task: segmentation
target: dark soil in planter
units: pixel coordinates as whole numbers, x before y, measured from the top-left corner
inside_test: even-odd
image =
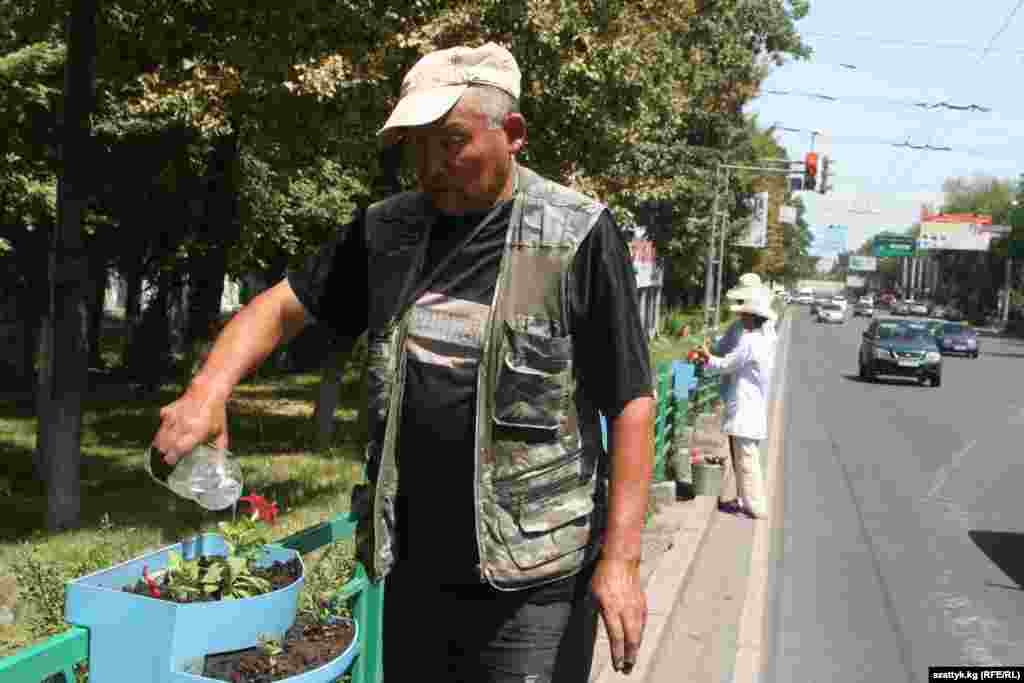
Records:
[[[270,656],[260,646],[232,652],[212,654],[206,657],[202,676],[233,683],[268,683],[299,675],[318,668],[341,655],[350,645],[354,637],[354,625],[346,619],[335,623],[323,623],[302,614],[287,632],[281,643],[282,653]]]
[[[293,558],[285,562],[275,562],[271,565],[254,569],[253,575],[267,579],[271,585],[271,591],[283,588],[293,583],[300,578],[302,571],[302,566],[299,558]],[[155,581],[160,591],[159,597],[152,596],[150,586],[141,578],[133,585],[123,587],[123,591],[158,599],[182,603],[203,602],[213,602],[223,598],[220,593],[190,597],[176,601],[171,592],[166,586],[167,574],[163,574]],[[206,557],[200,559],[201,568],[208,568],[213,563]]]

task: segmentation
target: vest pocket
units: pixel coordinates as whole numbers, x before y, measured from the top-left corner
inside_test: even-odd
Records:
[[[571,370],[571,336],[547,336],[531,332],[515,330],[505,323],[506,349],[497,371],[495,395],[494,423],[504,427],[550,430],[553,437],[566,418],[568,410]]]
[[[498,529],[503,543],[513,564],[520,570],[529,570],[552,562],[589,546],[593,540],[594,478],[581,482],[577,475],[571,488],[566,484],[560,489],[540,495],[510,499],[498,493]],[[495,491],[499,492],[499,482],[495,482]]]

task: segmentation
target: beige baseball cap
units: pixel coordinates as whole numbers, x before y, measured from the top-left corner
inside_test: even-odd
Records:
[[[461,46],[435,51],[424,56],[412,67],[403,80],[399,102],[378,134],[388,145],[401,139],[402,129],[431,123],[439,119],[452,109],[470,85],[488,85],[501,89],[518,100],[521,90],[521,75],[514,56],[504,47],[492,42],[475,48]]]

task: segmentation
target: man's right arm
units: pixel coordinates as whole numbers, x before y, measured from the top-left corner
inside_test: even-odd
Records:
[[[275,349],[291,340],[309,323],[316,320],[328,325],[338,336],[355,339],[365,330],[367,323],[367,253],[363,216],[361,212],[301,268],[289,272],[287,278],[258,296],[234,316],[218,337],[204,365],[181,397],[161,410],[161,426],[152,444],[172,463],[200,443],[210,440],[219,448],[227,448],[226,404],[236,385],[264,362]],[[343,296],[345,305],[337,305]]]
[[[294,338],[312,319],[286,279],[259,295],[232,318],[218,337],[204,365],[181,397],[161,410],[161,425],[153,444],[171,464],[200,443],[212,439],[217,447],[227,448],[226,403],[235,387],[247,375],[261,365],[276,348]]]

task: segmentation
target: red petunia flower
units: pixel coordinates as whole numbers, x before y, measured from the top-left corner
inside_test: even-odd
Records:
[[[161,597],[161,592],[156,581],[148,574],[148,565],[144,565],[143,570],[143,577],[146,584],[152,597],[157,598]]]
[[[273,523],[278,513],[277,503],[268,501],[262,495],[252,494],[252,495],[241,497],[240,500],[250,504],[254,520],[258,518],[268,522]]]

